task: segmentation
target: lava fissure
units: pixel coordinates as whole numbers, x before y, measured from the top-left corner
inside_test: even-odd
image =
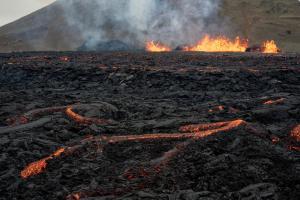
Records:
[[[190,52],[238,52],[257,51],[268,54],[269,53],[279,53],[281,50],[277,46],[274,40],[268,40],[263,42],[261,46],[253,48],[249,48],[249,41],[246,39],[242,39],[239,37],[237,37],[233,40],[225,36],[218,36],[214,37],[210,35],[206,35],[195,44],[189,46],[185,46],[180,48],[181,51]],[[146,42],[146,51],[153,52],[164,52],[173,51],[170,47],[164,44],[159,42],[155,43],[154,41]]]
[[[154,134],[132,135],[110,136],[102,136],[92,137],[82,140],[78,144],[71,147],[63,148],[55,152],[49,156],[38,161],[32,163],[27,166],[21,173],[21,178],[27,178],[31,176],[36,175],[42,172],[46,168],[46,164],[47,160],[53,159],[54,157],[58,157],[64,152],[69,155],[78,149],[83,148],[86,144],[95,143],[100,143],[100,147],[104,148],[105,145],[110,144],[124,142],[135,141],[140,142],[150,140],[164,140],[169,139],[167,140],[178,139],[187,139],[192,138],[196,139],[206,137],[212,134],[218,133],[219,132],[231,130],[247,122],[240,120],[234,120],[234,121],[205,124],[194,125],[184,126],[180,128],[180,132],[190,132],[188,133],[178,133],[170,134],[164,133]],[[175,152],[172,151],[168,152],[164,156],[165,158],[169,157]]]

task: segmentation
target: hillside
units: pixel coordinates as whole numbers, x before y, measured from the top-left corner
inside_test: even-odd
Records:
[[[274,39],[284,51],[300,52],[300,3],[295,0],[224,0],[222,13],[221,14],[228,18],[231,23],[232,29],[237,31],[237,34],[249,38],[250,42],[260,43],[262,41],[270,39]]]
[[[225,19],[227,28],[231,36],[239,35],[248,38],[252,44],[257,44],[266,39],[275,39],[284,52],[300,52],[300,3],[295,0],[223,0],[219,15]],[[0,28],[0,52],[23,51],[74,50],[83,44],[84,40],[81,36],[76,28],[69,25],[64,18],[63,10],[58,2],[51,5],[14,22]]]

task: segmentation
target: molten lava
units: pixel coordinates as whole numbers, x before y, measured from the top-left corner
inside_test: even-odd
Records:
[[[84,117],[78,114],[73,111],[71,106],[69,106],[65,111],[65,112],[69,118],[70,118],[76,122],[81,124],[85,124],[87,125],[91,124],[95,124],[102,125],[111,123],[109,121],[109,120],[93,118]]]
[[[158,42],[156,43],[153,41],[149,41],[151,42],[147,42],[146,45],[146,50],[150,52],[167,52],[171,51],[171,48],[163,44]]]
[[[265,53],[279,53],[280,51],[280,50],[277,46],[274,40],[269,40],[271,41],[267,41],[263,43],[262,48],[262,52]]]
[[[245,52],[248,46],[248,41],[246,40],[242,40],[238,37],[236,37],[233,41],[228,38],[224,36],[212,37],[208,35],[207,35],[196,44],[192,46],[190,46],[184,47],[184,51],[194,51],[213,52]]]
[[[238,127],[247,123],[243,120],[237,119],[239,120],[230,121],[226,122],[210,123],[206,124],[190,125],[180,127],[180,131],[185,132],[191,132],[195,133],[195,137],[199,138],[206,137],[213,134],[220,132],[228,131]]]
[[[38,161],[31,163],[23,170],[21,172],[21,177],[25,179],[31,176],[32,176],[42,173],[45,169],[47,165],[46,161],[50,159],[49,157],[42,159]]]
[[[21,177],[25,179],[31,176],[33,176],[41,173],[45,170],[47,165],[47,161],[52,159],[56,157],[59,157],[65,150],[64,148],[60,148],[49,156],[40,160],[29,164],[25,169],[21,171]]]

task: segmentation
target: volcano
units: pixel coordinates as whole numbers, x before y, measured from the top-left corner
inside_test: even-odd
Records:
[[[251,1],[241,0],[222,0],[220,5],[219,16],[226,19],[226,28],[232,37],[239,36],[246,38],[253,42],[250,46],[262,43],[267,40],[275,40],[284,52],[299,52],[300,50],[299,13],[300,13],[299,2],[292,0],[277,0],[271,1],[255,0]],[[64,7],[61,5],[68,0],[60,0],[47,7],[42,9],[23,18],[0,28],[0,52],[23,51],[72,51],[77,49],[87,43],[89,38],[86,38],[76,26],[66,19]],[[86,16],[85,8],[82,8],[77,14],[80,20],[89,22],[89,16]],[[110,39],[113,41],[119,40],[126,43],[126,41],[122,41],[122,36],[115,36]],[[84,7],[78,0],[74,1],[75,7]],[[107,31],[114,27],[108,26]],[[133,41],[135,37],[132,35],[131,40]]]
[[[3,51],[27,51],[21,52],[0,53],[0,200],[116,200],[126,199],[151,200],[298,200],[300,195],[300,54],[296,52],[298,48],[297,17],[293,13],[299,8],[295,1],[242,1],[223,0],[217,18],[204,17],[205,12],[199,14],[205,20],[193,22],[185,21],[200,13],[190,5],[217,5],[210,3],[220,1],[170,1],[173,9],[169,10],[176,22],[192,25],[202,25],[213,31],[216,19],[223,18],[235,23],[233,27],[228,27],[233,35],[217,34],[198,36],[197,27],[182,34],[176,31],[177,39],[165,34],[169,20],[155,21],[164,23],[152,23],[153,30],[144,30],[143,17],[151,7],[137,9],[140,18],[136,19],[126,13],[110,12],[127,6],[128,1],[115,0],[103,1],[63,0],[55,3],[14,23],[4,26],[0,32],[0,46]],[[159,39],[144,40],[143,36],[157,31]],[[70,15],[66,16],[66,5],[76,6]],[[101,18],[92,15],[103,5]],[[174,11],[178,5],[188,17],[181,15]],[[190,36],[196,36],[198,40],[181,43]],[[130,0],[135,2],[151,2],[146,0]],[[160,13],[163,19],[171,19]],[[134,27],[129,21],[137,23]]]

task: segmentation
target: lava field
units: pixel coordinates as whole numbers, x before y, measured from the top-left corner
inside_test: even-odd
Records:
[[[203,53],[181,52],[157,53],[135,52],[106,53],[72,52],[20,53],[0,54],[0,200],[41,200],[45,199],[90,200],[128,199],[195,200],[288,200],[299,199],[300,193],[300,55],[294,54],[220,53]]]

